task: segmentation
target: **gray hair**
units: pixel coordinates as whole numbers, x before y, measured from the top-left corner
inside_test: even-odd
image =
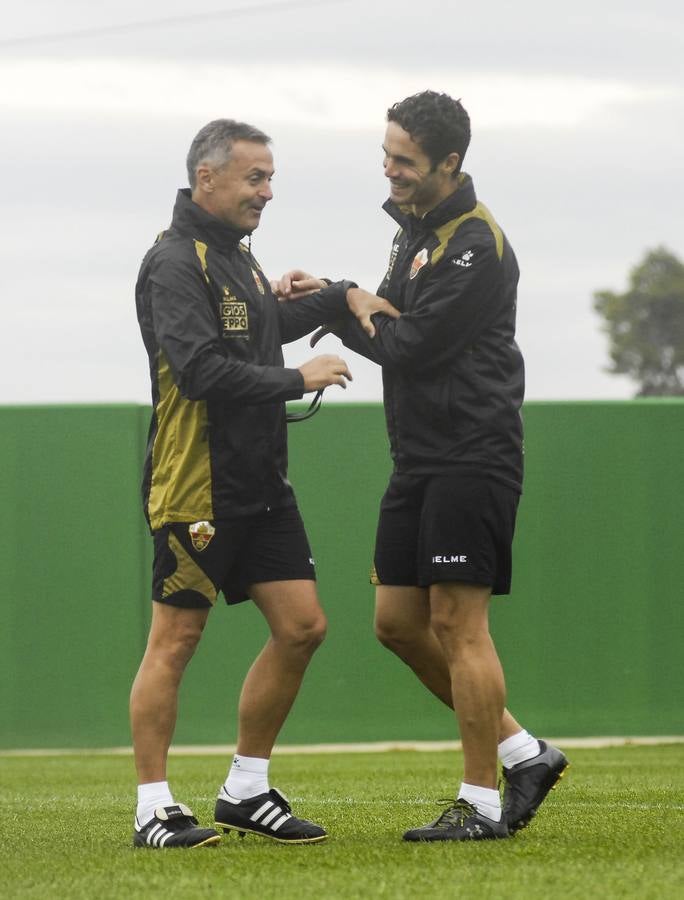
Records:
[[[204,163],[209,163],[216,168],[220,168],[228,163],[234,142],[243,140],[266,144],[271,143],[271,138],[260,130],[248,124],[229,119],[217,119],[204,126],[197,134],[192,142],[186,161],[189,182],[191,189],[195,189],[197,182],[197,168]]]

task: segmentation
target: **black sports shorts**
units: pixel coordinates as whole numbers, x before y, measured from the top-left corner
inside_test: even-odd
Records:
[[[427,587],[435,583],[454,581],[490,586],[493,594],[507,594],[510,590],[512,561],[511,552],[519,495],[515,489],[486,476],[463,473],[443,475],[410,476],[393,473],[381,503],[371,583],[388,585]]]
[[[207,522],[167,524],[154,533],[153,600],[184,608],[208,608],[215,604],[219,590],[223,592],[226,603],[233,604],[248,600],[248,588],[255,583],[288,580],[315,580],[315,565],[298,507],[288,507],[250,516]]]

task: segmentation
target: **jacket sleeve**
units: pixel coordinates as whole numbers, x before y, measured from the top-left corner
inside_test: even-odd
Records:
[[[346,346],[383,366],[409,368],[439,368],[472,345],[496,316],[499,308],[502,267],[493,241],[479,240],[446,255],[432,268],[417,275],[425,280],[418,286],[419,292],[411,310],[394,319],[376,313],[372,318],[377,332],[374,338],[369,338],[355,320],[349,320],[336,332]],[[464,250],[470,250],[472,254],[468,260],[461,259]]]
[[[296,340],[309,333],[319,326],[336,321],[345,316],[348,312],[346,293],[349,288],[357,286],[354,282],[344,280],[331,284],[318,292],[297,300],[279,301],[278,306],[280,329],[282,344]]]
[[[191,400],[204,399],[217,392],[225,392],[230,401],[251,404],[275,402],[301,398],[304,392],[304,382],[300,371],[279,366],[259,365],[226,356],[218,335],[216,319],[204,286],[201,272],[168,261],[164,267],[158,267],[149,275],[145,289],[155,341],[168,360],[175,381],[182,395]]]

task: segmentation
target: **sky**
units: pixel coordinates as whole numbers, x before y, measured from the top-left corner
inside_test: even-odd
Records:
[[[461,98],[471,117],[473,138],[464,163],[478,194],[507,234],[519,260],[518,341],[526,361],[529,400],[622,399],[635,395],[635,383],[609,373],[608,343],[591,303],[595,290],[626,290],[629,273],[648,250],[663,245],[684,259],[684,14],[679,0],[554,3],[540,0],[470,4],[368,0],[193,0],[99,0],[28,0],[5,9],[0,44],[0,161],[4,175],[0,253],[0,404],[149,402],[148,364],[135,317],[134,286],[141,259],[159,231],[168,225],[177,188],[186,186],[185,159],[192,137],[208,120],[224,117],[246,120],[271,134],[275,161],[274,195],[253,238],[253,251],[270,278],[296,266],[332,279],[348,277],[374,292],[385,270],[395,224],[380,208],[387,195],[381,152],[387,106],[428,87]],[[325,400],[381,400],[380,370],[327,337],[314,352],[342,352],[355,378],[347,390],[330,387]],[[303,340],[285,348],[286,365],[295,366],[314,355]]]

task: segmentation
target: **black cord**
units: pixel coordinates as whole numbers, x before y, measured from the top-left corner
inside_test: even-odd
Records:
[[[286,419],[287,423],[303,421],[312,417],[320,408],[322,401],[323,389],[319,389],[316,393],[307,410],[300,413],[286,413]]]

